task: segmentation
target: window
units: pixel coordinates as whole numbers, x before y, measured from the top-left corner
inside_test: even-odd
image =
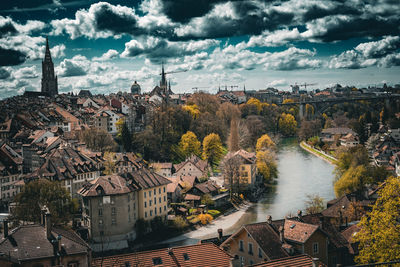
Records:
[[[101,216],[103,215],[103,211],[100,207],[100,209],[98,209],[98,215]]]
[[[154,258],[152,260],[154,265],[159,265],[163,264],[162,259],[159,257]]]
[[[130,262],[125,262],[125,267],[131,267]]]
[[[159,197],[159,203],[161,203],[162,199],[161,201],[161,197]]]
[[[249,261],[250,265],[253,265],[255,263],[253,262],[255,261],[251,260]]]
[[[240,240],[239,243],[239,251],[244,251],[244,244],[243,240]]]
[[[147,212],[145,212],[145,218],[147,218]]]
[[[258,256],[259,258],[263,258],[263,256],[261,248],[259,248],[258,251]]]
[[[166,189],[167,188],[163,187],[163,191],[165,194]]]
[[[188,254],[187,253],[183,253],[183,257],[185,261],[190,260],[190,258]]]
[[[248,254],[253,255],[253,244],[252,243],[248,243]]]
[[[166,206],[164,206],[164,211],[166,211]]]
[[[161,188],[159,188],[159,194],[161,194]]]
[[[70,262],[66,265],[69,267],[78,267],[79,266],[79,262],[75,261],[71,262]]]
[[[164,201],[166,201],[166,196],[164,196]]]
[[[313,254],[318,254],[319,252],[319,248],[318,243],[313,243]]]
[[[144,192],[144,198],[146,198],[146,192]]]
[[[145,200],[144,205],[145,209],[147,206],[147,202]]]
[[[162,212],[162,207],[159,207],[159,211],[161,215]]]
[[[116,215],[116,208],[114,207],[112,207],[111,210],[112,215]]]
[[[152,216],[152,210],[150,210],[150,216]]]
[[[116,219],[117,218],[113,217],[111,219],[111,224],[114,225],[116,224]]]
[[[149,206],[153,205],[152,204],[152,200],[149,200]]]
[[[157,215],[157,208],[155,206],[154,210],[154,214]]]
[[[100,231],[100,236],[104,236],[104,231]]]
[[[154,187],[154,195],[156,195],[156,189]]]
[[[242,256],[240,256],[240,266],[244,266],[245,258]]]
[[[149,197],[151,197],[151,191],[149,191]]]
[[[155,196],[154,198],[154,204],[156,204],[156,202],[157,198]]]

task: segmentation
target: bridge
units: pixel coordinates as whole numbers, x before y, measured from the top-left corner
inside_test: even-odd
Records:
[[[399,105],[400,94],[381,94],[377,95],[360,96],[344,97],[325,98],[315,99],[310,99],[302,101],[286,103],[280,103],[276,105],[283,106],[288,106],[299,105],[300,109],[299,108],[299,113],[301,120],[305,115],[306,110],[305,108],[307,104],[313,106],[314,111],[318,112],[322,114],[325,110],[335,104],[342,103],[350,102],[367,101],[385,101],[385,106],[388,110],[396,104]]]

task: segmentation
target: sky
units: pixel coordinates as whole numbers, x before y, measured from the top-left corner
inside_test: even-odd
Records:
[[[126,0],[102,2],[86,0],[9,0],[0,2],[0,98],[21,94],[25,91],[39,91],[41,84],[41,61],[44,56],[46,36],[48,37],[59,85],[59,92],[63,93],[85,89],[104,94],[121,91],[128,91],[135,80],[140,84],[143,92],[151,91],[159,82],[162,62],[167,72],[178,72],[167,75],[173,91],[179,93],[201,90],[215,93],[218,88],[257,90],[272,87],[289,91],[292,84],[309,83],[308,89],[323,89],[338,83],[358,87],[400,84],[400,0],[252,0],[246,1],[230,0],[146,0],[140,1]]]

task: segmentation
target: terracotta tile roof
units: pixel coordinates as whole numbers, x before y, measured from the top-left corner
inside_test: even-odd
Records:
[[[110,175],[104,176],[99,177],[87,184],[82,187],[77,193],[81,195],[87,197],[103,195],[112,195],[125,194],[137,190],[137,186],[133,185],[122,177],[118,175]]]
[[[171,169],[172,167],[172,163],[168,162],[164,162],[166,163],[152,163],[151,166],[152,167],[156,169]]]
[[[312,258],[308,255],[300,255],[279,259],[270,261],[253,265],[250,266],[259,267],[309,267],[313,266],[312,262]],[[325,267],[326,265],[320,261],[318,261],[318,267]]]
[[[267,222],[258,223],[245,225],[243,227],[259,245],[267,256],[271,259],[276,259],[289,256],[289,255],[283,247],[278,234],[271,225],[270,226]]]
[[[186,159],[185,161],[178,164],[175,164],[174,167],[176,172],[184,166],[189,162],[190,162],[195,166],[202,172],[206,171],[208,165],[206,161],[202,160],[198,157],[196,155],[192,155],[192,156]]]
[[[285,220],[284,229],[284,238],[290,241],[294,241],[300,243],[305,243],[314,233],[319,227],[320,226],[305,223],[296,221],[294,220]]]
[[[183,199],[187,201],[196,200],[200,200],[201,198],[201,197],[196,195],[190,194],[186,194],[185,198]]]
[[[211,266],[216,267],[220,267],[231,266],[231,257],[224,251],[212,243],[206,243],[204,244],[198,244],[187,246],[168,248],[157,250],[147,251],[121,255],[116,256],[106,257],[102,260],[99,258],[93,259],[92,263],[92,267],[130,266],[138,266],[143,267],[147,266],[180,267],[207,267]]]
[[[84,253],[88,253],[88,245],[78,236],[75,233],[60,229],[53,228],[51,232],[52,236],[49,240],[46,235],[46,231],[44,226],[35,224],[36,225],[26,225],[15,228],[9,235],[7,238],[2,238],[0,242],[0,252],[4,253],[17,261],[30,260],[28,259],[54,257],[54,250],[51,241],[56,239],[54,238],[61,234],[61,239],[64,255],[71,255]]]
[[[346,240],[350,243],[352,243],[353,238],[354,234],[355,234],[360,231],[361,228],[356,224],[355,224],[351,226],[342,231],[341,233]]]
[[[194,188],[198,189],[198,190],[204,194],[210,194],[214,192],[216,192],[221,188],[213,181],[209,180],[207,181],[202,183],[196,184],[195,183]]]

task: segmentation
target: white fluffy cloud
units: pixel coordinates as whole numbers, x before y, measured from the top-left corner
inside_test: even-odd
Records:
[[[96,61],[105,61],[110,60],[114,58],[118,57],[119,54],[118,51],[117,51],[113,49],[110,49],[100,57],[94,57],[93,60]]]

